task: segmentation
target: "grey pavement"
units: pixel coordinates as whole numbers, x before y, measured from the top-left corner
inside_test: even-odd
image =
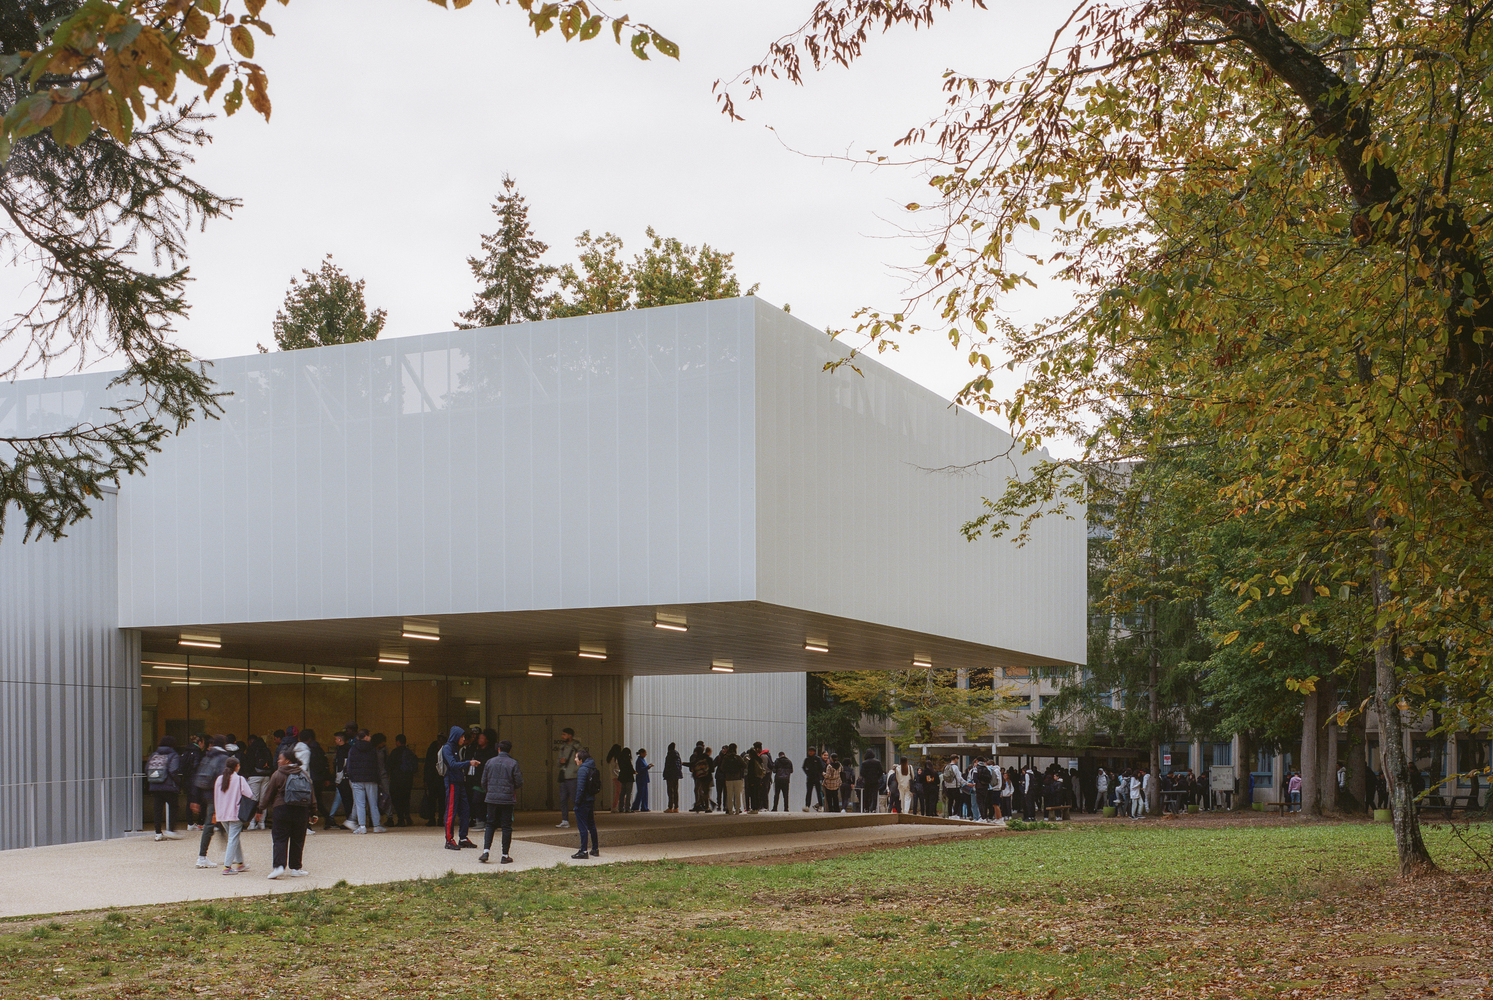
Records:
[[[602,858],[582,862],[569,859],[577,843],[574,829],[557,830],[555,813],[521,814],[515,824],[512,865],[499,865],[496,836],[491,863],[479,864],[477,850],[446,851],[441,829],[421,826],[368,835],[320,831],[307,838],[303,864],[309,876],[269,880],[271,840],[268,830],[242,834],[248,872],[226,876],[220,873],[225,837],[220,833],[207,853],[215,867],[195,869],[199,834],[184,832],[181,840],[156,842],[150,833],[108,840],[0,852],[0,918],[300,891],[328,887],[341,880],[360,885],[442,876],[449,871],[488,873],[497,878],[511,872],[567,864],[605,864],[639,860],[766,857],[812,850],[855,848],[990,834],[991,827],[958,821],[875,814],[768,813],[735,817],[654,813],[598,816]],[[474,830],[471,838],[480,845],[483,834]]]

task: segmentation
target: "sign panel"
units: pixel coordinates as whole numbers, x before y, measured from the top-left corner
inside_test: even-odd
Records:
[[[1209,771],[1209,787],[1211,791],[1233,792],[1234,788],[1235,777],[1233,765],[1211,765]]]
[[[1168,753],[1163,755],[1163,766],[1170,767],[1172,763],[1172,755]]]

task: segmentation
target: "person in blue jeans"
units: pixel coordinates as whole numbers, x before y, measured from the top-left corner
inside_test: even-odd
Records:
[[[602,787],[600,774],[588,748],[581,747],[577,755],[581,762],[576,775],[575,812],[580,839],[580,848],[571,858],[580,860],[599,856],[599,843],[595,819],[595,804]]]
[[[650,775],[652,764],[647,758],[647,749],[639,749],[634,767],[635,773],[635,787],[636,791],[632,811],[649,811],[649,793]]]

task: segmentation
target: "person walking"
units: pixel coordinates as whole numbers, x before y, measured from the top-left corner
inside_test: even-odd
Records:
[[[186,746],[180,750],[180,784],[186,798],[187,814],[187,832],[200,832],[203,813],[203,806],[195,785],[195,774],[205,754],[207,746],[207,736],[198,734],[190,737]]]
[[[415,775],[419,769],[419,762],[414,752],[409,748],[404,733],[395,736],[395,747],[388,753],[387,764],[393,820],[393,826],[413,826],[410,803]]]
[[[599,842],[595,818],[595,803],[602,790],[601,775],[587,747],[580,747],[577,752],[578,760],[575,812],[580,839],[580,849],[570,857],[577,860],[599,857]],[[587,853],[588,838],[590,847]]]
[[[783,812],[790,811],[790,803],[789,794],[794,766],[784,751],[780,751],[772,764],[773,790],[772,796],[771,811],[778,812],[778,802],[781,797]]]
[[[181,783],[181,759],[175,748],[175,739],[168,734],[163,736],[158,747],[145,762],[144,768],[153,801],[155,833],[155,841],[180,839],[181,835],[174,831],[175,814]]]
[[[896,779],[899,813],[909,814],[913,812],[916,793],[916,771],[910,764],[908,758],[903,755],[893,770]]]
[[[346,762],[350,749],[350,736],[344,730],[333,733],[334,744],[333,753],[333,794],[332,803],[324,817],[323,831],[328,831],[338,828],[334,816],[340,812],[344,815],[344,827],[349,830],[356,830],[357,824],[353,818],[353,791],[346,772]]]
[[[636,792],[632,807],[633,811],[650,812],[649,789],[651,778],[652,763],[647,759],[647,750],[640,747],[634,765],[634,783]]]
[[[442,769],[446,793],[445,828],[445,849],[458,850],[465,848],[475,848],[476,844],[469,839],[470,809],[467,788],[467,779],[474,769],[476,762],[465,758],[462,753],[467,737],[465,728],[453,724],[447,740],[440,750],[438,767]]]
[[[1302,796],[1302,787],[1303,781],[1299,772],[1293,772],[1288,782],[1288,790],[1290,801],[1290,812],[1301,812]]]
[[[877,809],[877,800],[884,773],[883,765],[873,750],[867,750],[860,769],[860,780],[863,786],[861,811],[867,813],[875,813]]]
[[[267,878],[272,880],[287,876],[300,877],[310,874],[303,867],[303,850],[312,812],[316,804],[316,792],[309,776],[290,750],[280,752],[275,772],[269,776],[257,807],[256,819],[270,818],[272,842],[272,868]]]
[[[668,747],[663,768],[663,776],[666,784],[667,800],[666,813],[679,813],[679,783],[683,776],[683,766],[681,757],[676,748],[676,744],[671,742]]]
[[[367,729],[359,729],[349,747],[345,762],[346,781],[350,786],[352,803],[349,815],[354,834],[368,834],[370,827],[374,833],[387,832],[381,823],[378,801],[383,775],[376,749]]]
[[[237,874],[249,870],[244,860],[240,836],[245,824],[241,819],[243,802],[247,799],[258,804],[248,781],[240,772],[241,766],[238,758],[230,756],[226,760],[220,777],[213,786],[214,800],[214,814],[226,831],[227,843],[222,863],[224,875]]]
[[[843,770],[837,754],[830,756],[829,763],[825,766],[821,781],[824,795],[824,809],[831,813],[837,813],[841,811],[841,794]]]
[[[513,863],[510,853],[514,813],[517,803],[517,794],[524,784],[519,763],[510,756],[512,742],[505,739],[498,741],[496,754],[483,765],[480,778],[485,800],[487,818],[482,849],[477,861],[484,863],[488,861],[496,827],[502,827],[500,864]]]
[[[226,736],[214,735],[209,738],[207,749],[193,776],[193,786],[202,819],[199,852],[195,867],[200,868],[214,867],[207,857],[208,850],[216,831],[216,820],[214,809],[213,785],[222,773],[228,756],[224,748]]]
[[[560,805],[562,816],[556,828],[569,828],[570,814],[576,799],[576,783],[579,764],[577,757],[579,746],[573,728],[565,727],[561,731],[557,763],[557,778],[560,788]]]
[[[811,747],[801,766],[806,781],[805,804],[802,811],[808,812],[812,808],[816,811],[822,811],[825,801],[823,785],[823,779],[826,766],[824,759]]]

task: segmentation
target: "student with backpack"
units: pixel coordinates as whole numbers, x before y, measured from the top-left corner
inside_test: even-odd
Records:
[[[175,738],[165,734],[157,748],[146,761],[144,767],[154,804],[155,840],[180,839],[180,835],[173,830],[181,780],[180,768],[181,760],[175,749]]]
[[[257,800],[252,794],[248,780],[240,773],[240,760],[231,756],[226,759],[221,775],[213,784],[214,814],[226,831],[227,843],[223,859],[223,875],[229,875],[241,873],[249,869],[244,860],[240,835],[246,823],[243,810],[246,801],[257,812]]]
[[[595,803],[602,790],[602,784],[600,772],[587,747],[580,747],[576,755],[580,762],[577,769],[576,786],[575,812],[580,840],[580,849],[570,857],[577,860],[599,857],[599,842],[595,820]],[[589,854],[587,850],[588,841],[590,846]]]
[[[303,876],[310,874],[302,867],[304,843],[309,822],[316,803],[316,795],[311,780],[292,753],[282,752],[278,758],[276,771],[269,777],[259,801],[256,819],[270,818],[272,834],[272,869],[266,878],[278,879],[284,876]]]
[[[207,852],[216,830],[216,819],[214,811],[213,785],[223,772],[228,755],[224,748],[226,736],[214,735],[209,739],[207,750],[193,776],[192,785],[194,808],[202,818],[198,857],[195,868],[209,868],[214,866],[207,858]]]
[[[705,814],[711,811],[711,795],[713,787],[713,777],[716,762],[712,756],[709,748],[704,746],[703,741],[699,741],[690,759],[690,772],[694,781],[695,799],[691,812]]]

